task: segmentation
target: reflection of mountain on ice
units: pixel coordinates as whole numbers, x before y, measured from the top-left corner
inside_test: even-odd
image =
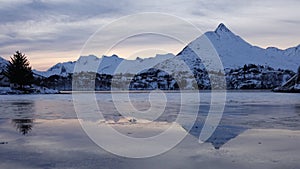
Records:
[[[219,149],[225,144],[232,139],[236,138],[238,136],[242,133],[248,129],[243,127],[231,125],[218,125],[218,126],[211,136],[210,136],[208,140],[204,141],[210,143],[214,146],[215,149]],[[199,138],[200,133],[206,131],[202,131],[203,123],[198,121],[197,121],[189,133],[197,138]]]

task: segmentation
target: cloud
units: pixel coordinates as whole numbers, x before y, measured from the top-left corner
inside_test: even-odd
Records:
[[[268,45],[272,42],[273,46],[286,47],[297,44],[298,39],[294,38],[300,36],[300,24],[299,19],[300,13],[298,9],[300,2],[296,0],[270,0],[262,1],[256,0],[250,1],[238,0],[234,1],[224,0],[209,1],[205,0],[185,1],[187,0],[159,0],[145,1],[127,0],[121,1],[91,0],[84,1],[76,0],[0,0],[0,33],[0,55],[7,57],[16,50],[22,50],[34,56],[33,58],[40,58],[34,63],[43,62],[39,55],[48,55],[61,53],[63,59],[76,60],[81,48],[85,42],[96,30],[120,17],[141,12],[162,12],[178,16],[194,24],[204,31],[213,30],[220,22],[224,22],[235,32],[248,40],[252,43],[262,46]],[[141,45],[141,40],[130,43],[133,45]],[[168,45],[168,40],[160,42],[160,45]],[[123,29],[119,31],[126,31],[126,24]],[[179,29],[174,31],[179,31],[183,29],[178,25]],[[52,59],[58,59],[56,62],[62,61],[56,57]],[[266,40],[270,40],[269,44]]]

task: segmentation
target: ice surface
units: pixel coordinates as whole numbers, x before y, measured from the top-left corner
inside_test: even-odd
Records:
[[[183,142],[171,151],[159,156],[148,159],[136,160],[117,157],[97,147],[86,135],[80,126],[73,106],[72,95],[68,94],[44,95],[10,95],[0,96],[0,141],[8,144],[0,144],[1,149],[0,154],[1,159],[0,168],[80,168],[84,167],[93,168],[105,167],[110,168],[136,168],[153,166],[152,162],[157,168],[173,168],[179,166],[183,168],[194,168],[198,166],[203,166],[219,168],[233,168],[244,165],[248,168],[262,167],[269,168],[276,166],[280,168],[292,168],[299,165],[299,150],[295,148],[300,140],[299,134],[300,126],[300,94],[274,93],[267,91],[256,91],[246,92],[228,92],[226,105],[222,120],[216,131],[206,144],[198,144],[198,136],[209,108],[210,92],[202,92],[200,103],[189,99],[189,105],[198,104],[200,108],[197,121]],[[112,108],[114,104],[110,92],[100,92],[95,95],[99,106],[107,120],[111,120],[118,131],[129,136],[136,137],[147,136],[159,133],[168,123],[175,120],[180,103],[180,93],[165,93],[168,102],[166,111],[156,121],[156,127],[137,130],[133,126],[126,128],[126,123],[118,111]],[[147,110],[151,105],[148,101],[149,93],[145,92],[129,93],[133,105],[140,110]],[[86,112],[96,111],[91,106]],[[98,120],[90,122],[100,124]],[[120,92],[116,95],[124,95],[125,93]],[[160,123],[165,126],[160,128]]]

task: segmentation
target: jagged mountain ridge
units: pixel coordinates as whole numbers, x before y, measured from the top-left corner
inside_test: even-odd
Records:
[[[256,46],[253,46],[229,30],[224,24],[220,24],[215,31],[206,32],[205,34],[199,37],[186,46],[177,56],[180,56],[185,61],[189,62],[189,60],[195,61],[196,58],[200,58],[195,54],[201,50],[206,50],[201,48],[205,42],[206,37],[211,43],[214,48],[218,54],[223,65],[224,69],[228,68],[232,69],[241,67],[247,64],[251,64],[268,66],[277,69],[288,69],[296,71],[300,63],[300,45],[296,47],[289,48],[285,50],[281,50],[274,47],[270,47],[266,49],[261,48]]]
[[[94,70],[96,66],[97,73],[102,74],[109,74],[111,75],[121,73],[126,74],[124,73],[136,74],[143,70],[148,69],[165,60],[175,57],[173,54],[167,54],[161,55],[159,54],[154,57],[147,58],[141,59],[143,58],[137,58],[134,60],[128,60],[121,58],[116,55],[108,56],[102,56],[102,58],[98,58],[97,56],[93,55],[85,56],[81,56],[77,61],[71,62],[67,62],[59,63],[50,68],[46,71],[42,71],[34,70],[34,73],[45,77],[49,77],[53,75],[68,76],[68,74],[72,74],[74,72],[74,68],[77,63],[80,67],[84,69],[75,71],[81,71],[86,72]]]
[[[220,24],[215,31],[209,31],[199,37],[186,46],[177,56],[181,56],[188,66],[193,67],[191,64],[195,64],[195,66],[201,66],[198,62],[200,61],[191,50],[196,50],[202,46],[203,46],[203,38],[207,38],[211,43],[217,52],[225,69],[228,68],[230,69],[242,67],[246,64],[265,65],[277,69],[288,69],[296,71],[300,61],[300,45],[296,47],[293,47],[283,50],[274,47],[270,47],[265,49],[252,45],[241,38],[228,29],[224,24]],[[121,58],[116,55],[110,56],[103,56],[99,58],[93,55],[85,56],[81,56],[77,61],[71,62],[58,63],[46,71],[45,72],[34,70],[35,73],[46,77],[53,75],[58,75],[65,76],[69,73],[73,73],[74,66],[78,61],[81,64],[97,64],[101,63],[98,68],[97,72],[101,74],[114,74],[116,68],[119,68],[118,73],[138,73],[143,68],[151,68],[165,60],[175,58],[170,54],[165,55],[157,55],[156,57],[143,59],[129,60]],[[180,66],[175,64],[171,66],[177,71]]]
[[[152,58],[129,60],[121,58],[116,55],[98,57],[93,55],[85,56],[81,56],[77,61],[71,62],[58,63],[45,72],[34,70],[35,74],[47,78],[42,83],[48,87],[60,90],[71,90],[71,80],[69,75],[73,73],[75,65],[80,65],[79,71],[84,72],[89,72],[94,69],[98,74],[114,75],[117,74],[120,79],[124,79],[119,74],[133,74],[137,76],[135,77],[130,85],[130,89],[153,89],[157,88],[166,89],[178,89],[174,82],[174,78],[181,84],[185,84],[185,89],[192,89],[196,84],[201,89],[210,89],[210,78],[207,73],[207,68],[215,64],[211,56],[215,50],[220,58],[225,70],[227,88],[232,89],[268,89],[276,87],[280,85],[293,76],[300,62],[300,46],[290,48],[283,50],[272,47],[265,49],[252,45],[230,31],[224,24],[220,24],[215,31],[207,32],[188,44],[184,49],[175,56],[173,54],[161,55],[157,55]],[[108,90],[111,76],[99,76],[99,84],[108,84],[99,88],[99,91],[103,89]],[[123,82],[118,82],[117,86],[124,86]],[[216,69],[215,72],[217,75],[220,70]],[[51,78],[53,75],[58,76]],[[213,47],[212,51],[209,47]],[[203,55],[205,59],[202,59]]]

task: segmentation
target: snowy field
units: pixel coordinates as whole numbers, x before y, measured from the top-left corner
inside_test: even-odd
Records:
[[[274,93],[267,91],[232,91],[227,93],[227,99],[224,113],[219,125],[213,135],[204,143],[200,144],[198,138],[210,106],[210,92],[201,93],[200,101],[188,100],[188,107],[194,107],[199,105],[196,122],[182,142],[168,152],[150,158],[138,159],[126,158],[114,155],[97,146],[86,134],[81,127],[74,109],[74,102],[71,94],[42,95],[0,95],[0,168],[31,169],[43,168],[47,169],[80,168],[138,168],[211,168],[215,169],[232,168],[268,168],[272,169],[279,168],[291,169],[300,167],[300,94]],[[137,119],[134,124],[127,121],[114,106],[122,101],[121,99],[116,103],[109,92],[96,93],[97,106],[103,114],[105,120],[94,119],[89,122],[96,125],[100,130],[104,128],[103,125],[111,125],[119,132],[130,137],[150,137],[161,133],[176,120],[180,106],[180,93],[172,92],[164,95],[167,100],[166,109],[152,124],[147,120]],[[130,93],[131,104],[138,110],[143,111],[150,109],[151,105],[148,101],[149,93]],[[185,131],[189,124],[177,125],[178,131]],[[96,112],[95,108],[86,106],[86,112]],[[117,93],[115,98],[123,98],[124,93]],[[186,108],[186,114],[190,115],[193,111]]]

